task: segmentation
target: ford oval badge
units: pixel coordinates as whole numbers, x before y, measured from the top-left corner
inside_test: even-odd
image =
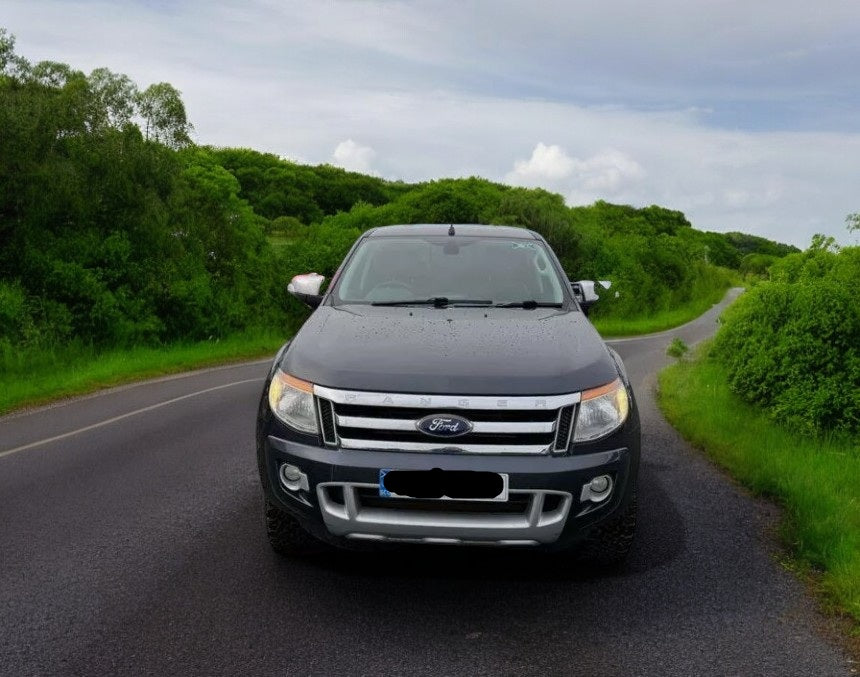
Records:
[[[467,434],[472,430],[473,424],[465,418],[451,414],[433,414],[423,418],[416,422],[416,428],[424,434],[436,437],[452,438]]]

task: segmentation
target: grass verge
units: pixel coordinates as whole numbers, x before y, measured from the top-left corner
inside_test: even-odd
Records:
[[[137,347],[100,352],[91,346],[67,346],[53,350],[15,352],[0,356],[0,415],[21,407],[36,405],[69,396],[85,394],[96,390],[142,379],[253,358],[273,355],[286,339],[284,335],[265,330],[245,332],[219,340],[167,345],[162,347]]]
[[[708,356],[708,345],[702,347],[692,361],[682,361],[667,368],[659,376],[659,403],[668,420],[693,444],[704,449],[709,456],[755,493],[776,499],[786,509],[780,532],[799,570],[808,574],[830,609],[850,617],[853,634],[860,633],[860,444],[858,440],[805,438],[766,417],[761,411],[739,399],[728,387],[726,369]]]
[[[684,324],[697,318],[721,300],[726,292],[726,288],[721,288],[716,292],[708,296],[696,299],[685,305],[639,317],[629,318],[596,317],[592,319],[592,323],[601,335],[605,338],[639,335],[667,330]]]

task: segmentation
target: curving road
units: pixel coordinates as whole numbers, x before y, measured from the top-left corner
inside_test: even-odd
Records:
[[[663,351],[674,335],[692,343],[711,334],[721,305],[676,331],[612,342],[624,358],[640,401],[644,433],[639,536],[627,569],[617,576],[568,567],[549,557],[523,551],[409,548],[392,553],[334,553],[320,560],[286,561],[270,552],[261,526],[260,495],[253,446],[253,423],[266,363],[256,362],[147,382],[0,419],[0,673],[4,675],[464,674],[673,675],[852,675],[848,656],[823,637],[820,620],[800,584],[777,564],[770,534],[775,518],[773,508],[746,495],[681,440],[659,415],[652,398],[656,372],[667,360]]]

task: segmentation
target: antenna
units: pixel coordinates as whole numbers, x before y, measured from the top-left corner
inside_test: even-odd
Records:
[[[455,232],[454,226],[455,225],[451,224],[448,231],[448,235],[451,236],[455,236],[456,233]]]

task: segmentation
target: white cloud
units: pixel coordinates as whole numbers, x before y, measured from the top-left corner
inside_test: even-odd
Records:
[[[567,178],[572,172],[575,162],[557,145],[546,146],[542,142],[538,142],[528,160],[516,160],[514,170],[506,176],[506,180],[517,185],[532,186],[540,185],[545,181],[553,182]]]
[[[371,164],[376,154],[372,147],[360,145],[351,139],[348,139],[338,144],[333,153],[332,157],[335,165],[339,166],[347,170],[369,174],[377,174],[371,169]]]
[[[582,185],[585,190],[598,193],[612,195],[616,194],[645,177],[645,172],[641,165],[628,155],[615,149],[609,149],[578,163],[576,167]]]
[[[505,181],[513,185],[532,187],[542,187],[562,193],[570,205],[589,204],[598,199],[609,199],[623,194],[647,175],[642,166],[626,153],[615,149],[603,150],[585,159],[572,158],[558,145],[546,145],[539,141],[528,160],[516,160],[513,171],[505,175]]]

